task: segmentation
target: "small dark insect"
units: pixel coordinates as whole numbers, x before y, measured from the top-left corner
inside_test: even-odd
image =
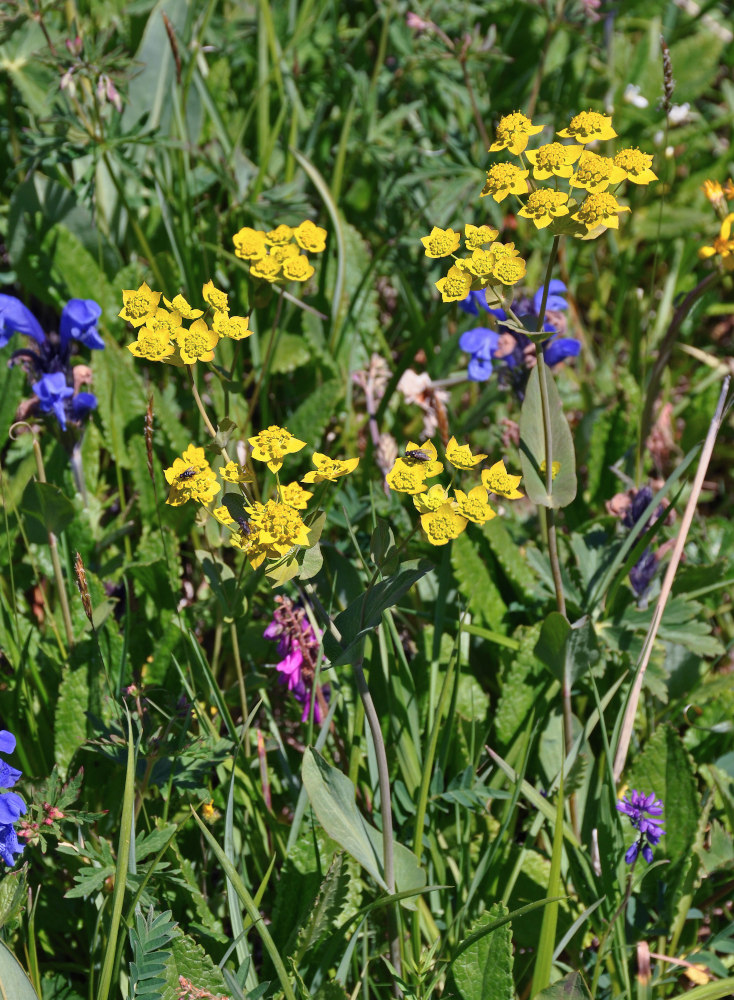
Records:
[[[431,460],[429,455],[424,451],[420,449],[411,449],[405,451],[405,457],[419,462],[428,462]]]
[[[177,476],[177,480],[187,480],[193,477],[196,473],[196,467],[190,466]]]
[[[249,536],[252,530],[247,519],[242,516],[235,518],[235,519],[240,528],[241,532],[244,536]]]

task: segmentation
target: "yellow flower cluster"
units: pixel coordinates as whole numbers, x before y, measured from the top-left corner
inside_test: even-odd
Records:
[[[118,315],[137,329],[137,339],[127,347],[134,356],[150,361],[159,361],[180,365],[191,365],[199,361],[211,361],[214,356],[214,348],[222,337],[240,341],[252,334],[247,317],[230,315],[228,296],[209,281],[202,287],[202,294],[211,318],[211,327],[204,317],[204,310],[193,308],[180,293],[170,301],[163,296],[164,307],[160,306],[161,292],[151,290],[145,281],[137,290],[123,290],[123,308]]]
[[[596,236],[608,228],[619,228],[619,214],[629,211],[629,207],[620,205],[610,189],[626,181],[643,186],[658,179],[651,168],[652,156],[635,148],[623,148],[612,157],[604,156],[586,148],[588,143],[616,138],[610,117],[590,110],[575,115],[567,127],[556,134],[561,138],[573,140],[573,146],[555,141],[527,151],[528,138],[542,130],[542,126],[535,126],[529,118],[516,112],[501,119],[490,152],[506,150],[521,158],[521,166],[506,162],[494,164],[490,169],[481,196],[491,195],[498,203],[513,194],[523,203],[518,215],[532,220],[538,229],[552,227],[551,231],[586,238]],[[568,192],[559,190],[559,179],[568,182]],[[574,189],[586,193],[583,200],[573,197]],[[537,183],[551,179],[554,187],[542,187]],[[532,169],[533,177],[524,167],[525,159]],[[557,223],[563,216],[569,216],[569,220]]]
[[[286,456],[300,451],[307,444],[293,436],[287,429],[272,425],[248,439],[253,460],[266,463],[276,475],[276,496],[262,502],[253,499],[245,485],[254,481],[246,468],[233,461],[228,462],[218,471],[222,482],[234,484],[240,488],[244,502],[243,515],[235,518],[226,503],[216,507],[209,507],[222,488],[202,449],[191,444],[164,472],[170,488],[167,503],[176,507],[191,499],[203,505],[211,515],[232,531],[232,544],[244,552],[253,568],[258,568],[266,559],[279,560],[296,547],[309,545],[309,530],[307,508],[313,493],[305,489],[296,481],[282,485],[277,477]],[[303,476],[301,482],[311,484],[331,482],[354,471],[360,459],[334,460],[321,453],[313,453],[314,469]]]
[[[271,283],[285,284],[290,281],[304,282],[313,275],[314,270],[305,252],[316,254],[325,251],[326,231],[306,219],[295,228],[282,224],[267,232],[243,226],[233,237],[236,256],[250,262],[250,273],[255,277]]]
[[[525,276],[526,268],[525,262],[520,256],[513,243],[507,244],[495,242],[499,232],[485,225],[477,227],[467,224],[464,229],[464,242],[467,256],[457,257],[455,253],[461,243],[461,234],[449,228],[445,230],[435,227],[429,235],[421,238],[427,257],[434,258],[452,256],[456,262],[449,268],[447,275],[435,283],[445,302],[462,300],[467,297],[470,291],[503,285],[513,285]]]
[[[508,474],[503,461],[496,462],[491,468],[481,471],[481,483],[467,493],[453,487],[453,499],[449,495],[449,489],[439,484],[428,487],[427,480],[435,477],[443,471],[443,463],[438,460],[436,448],[431,441],[420,444],[408,441],[404,456],[398,457],[385,479],[392,490],[412,495],[414,505],[420,516],[421,526],[429,542],[436,546],[444,545],[461,534],[469,522],[482,524],[497,516],[487,499],[490,493],[509,499],[521,498],[524,494],[517,489],[522,477]],[[460,445],[453,436],[447,445],[445,458],[456,470],[469,473],[488,456],[482,454],[472,454],[470,446]]]

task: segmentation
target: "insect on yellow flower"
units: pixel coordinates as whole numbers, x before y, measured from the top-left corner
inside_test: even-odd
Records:
[[[501,118],[496,130],[496,140],[489,148],[489,152],[496,152],[505,149],[516,155],[522,154],[527,146],[529,137],[542,131],[543,126],[534,126],[529,118],[522,113],[516,112]]]
[[[508,499],[519,499],[525,495],[517,489],[522,477],[510,475],[507,471],[503,460],[496,462],[489,470],[482,471],[481,478],[483,486],[491,493],[502,496]]]
[[[451,255],[458,249],[461,239],[461,234],[450,228],[444,230],[434,226],[430,234],[420,238],[424,246],[426,256],[435,259]]]
[[[407,466],[418,467],[422,470],[425,478],[433,478],[443,470],[443,464],[438,460],[436,447],[429,439],[420,444],[410,441],[406,445],[404,458],[402,460]]]

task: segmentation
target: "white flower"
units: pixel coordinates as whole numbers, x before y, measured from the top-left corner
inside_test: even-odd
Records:
[[[689,116],[690,104],[687,102],[681,105],[673,105],[670,110],[668,117],[671,125],[678,125],[683,123]]]
[[[629,83],[625,89],[623,97],[625,101],[640,109],[648,107],[649,103],[645,97],[641,95],[639,86]]]

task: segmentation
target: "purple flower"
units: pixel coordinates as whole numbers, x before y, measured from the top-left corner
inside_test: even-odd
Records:
[[[266,639],[277,640],[277,655],[282,658],[276,665],[280,683],[286,686],[295,699],[305,706],[301,721],[306,721],[309,716],[313,694],[313,682],[319,647],[319,641],[307,619],[304,609],[295,605],[289,598],[279,596],[272,620],[266,628],[263,634]],[[319,724],[322,720],[318,698],[314,703],[314,720]]]
[[[102,312],[101,308],[96,301],[89,299],[70,299],[62,311],[59,330],[62,344],[67,343],[69,339],[79,340],[91,349],[104,349],[104,342],[98,332],[96,324]]]
[[[14,296],[0,294],[0,348],[6,346],[11,336],[16,332],[30,337],[41,345],[46,341],[45,335],[38,321],[24,304]]]
[[[71,399],[71,410],[73,419],[81,422],[87,418],[91,412],[97,408],[98,402],[96,395],[92,393],[84,392],[79,392]]]
[[[26,806],[22,798],[14,792],[0,792],[0,856],[7,866],[12,866],[15,861],[14,855],[22,853],[24,847],[19,845],[16,832],[13,825],[26,810]],[[0,760],[0,787],[5,788],[12,787],[21,776],[21,772],[7,764],[4,760]],[[4,729],[0,733],[0,753],[12,753],[16,746],[16,740],[13,734]]]
[[[31,386],[39,401],[39,409],[46,413],[53,412],[62,428],[66,431],[66,400],[73,396],[73,388],[67,385],[65,376],[63,372],[56,372],[52,374],[47,374]]]
[[[492,359],[499,342],[499,333],[491,328],[478,327],[465,332],[460,338],[459,343],[461,350],[472,355],[469,363],[467,372],[469,380],[476,381],[487,381],[492,373]]]
[[[14,855],[23,853],[24,845],[19,844],[15,828],[10,824],[0,824],[0,858],[10,867],[14,865],[15,861]]]
[[[662,817],[664,807],[662,802],[652,793],[646,796],[634,789],[628,798],[624,798],[616,804],[617,810],[629,818],[633,827],[639,831],[639,838],[630,846],[625,855],[625,861],[629,864],[635,862],[640,852],[647,862],[651,863],[653,859],[652,846],[656,846],[665,832],[660,821],[654,817]]]

